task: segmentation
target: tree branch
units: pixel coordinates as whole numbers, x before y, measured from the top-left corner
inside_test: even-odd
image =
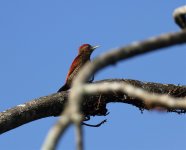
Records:
[[[1,134],[5,132],[15,128],[32,121],[42,118],[52,116],[58,116],[63,110],[66,103],[68,99],[68,92],[64,90],[64,92],[52,94],[52,95],[41,97],[37,99],[32,100],[24,104],[19,105],[15,107],[0,113],[0,132]],[[92,116],[103,116],[107,114],[106,106],[108,103],[117,102],[130,104],[137,107],[141,110],[146,109],[148,110],[153,108],[147,105],[142,103],[139,99],[131,97],[122,92],[110,92],[112,91],[104,93],[98,93],[91,96],[84,96],[84,99],[82,108],[85,115]],[[125,82],[135,86],[136,87],[140,87],[145,90],[153,93],[166,94],[176,97],[186,97],[186,86],[178,86],[171,84],[163,84],[148,82],[143,82],[135,80],[110,79],[106,80],[98,81],[92,84],[101,83],[120,83]],[[185,110],[181,109],[174,110],[170,109],[166,111],[181,113],[185,113]]]
[[[185,5],[183,6],[182,6],[174,10],[176,11],[173,12],[173,16],[175,21],[180,28],[185,29],[186,27],[186,5]]]

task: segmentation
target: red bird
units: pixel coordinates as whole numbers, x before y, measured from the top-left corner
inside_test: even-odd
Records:
[[[58,92],[65,91],[71,88],[71,85],[73,80],[77,75],[81,68],[83,67],[86,62],[90,61],[90,57],[92,53],[95,49],[99,47],[100,46],[92,46],[89,44],[82,44],[84,45],[80,46],[79,50],[78,55],[74,60],[71,65],[66,78],[66,82],[58,91]],[[96,125],[93,125],[87,124],[83,122],[82,121],[82,125],[84,125],[92,127],[98,127],[102,125],[102,124],[106,122],[106,120],[103,120],[103,121]],[[90,118],[90,116],[86,116],[85,119],[87,122]]]
[[[89,44],[82,44],[84,45],[80,46],[78,53],[78,55],[74,60],[70,67],[70,68],[66,77],[66,82],[58,91],[58,92],[65,91],[69,89],[70,89],[73,79],[76,77],[79,71],[84,65],[86,62],[90,61],[90,57],[92,53],[95,49],[99,47],[100,46],[92,46]]]

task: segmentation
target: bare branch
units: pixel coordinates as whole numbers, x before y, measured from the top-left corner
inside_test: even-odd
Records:
[[[82,150],[84,145],[83,144],[83,129],[81,123],[82,122],[78,123],[77,122],[76,129],[76,133],[77,131],[76,136],[77,134],[76,140],[77,150]]]
[[[186,27],[186,5],[184,6],[182,6],[176,9],[175,10],[173,13],[173,15],[174,19],[177,24],[177,26],[178,24],[180,28],[185,29]]]
[[[153,94],[144,90],[141,88],[133,87],[135,86],[125,83],[101,83],[97,84],[87,85],[83,86],[84,94],[94,94],[100,92],[102,93],[110,91],[111,92],[115,92],[120,91],[124,93],[126,93],[132,97],[135,97],[141,99],[147,106],[152,107],[158,106],[162,106],[168,109],[181,109],[186,110],[186,99],[184,98],[174,98],[166,94],[157,94],[153,93]]]
[[[57,146],[57,144],[59,140],[63,134],[70,123],[70,122],[69,118],[67,118],[63,117],[63,119],[59,119],[58,123],[56,124],[55,125],[52,129],[52,130],[49,131],[50,135],[51,135],[50,138],[48,138],[45,145],[43,145],[42,150],[47,150],[45,149],[51,150],[55,150]],[[63,130],[61,130],[61,125],[63,128]]]
[[[8,131],[25,124],[32,121],[42,118],[52,116],[56,116],[60,115],[60,112],[64,110],[65,103],[68,99],[68,92],[62,92],[38,98],[24,104],[21,104],[15,107],[0,113],[0,132],[1,134]],[[106,107],[108,103],[116,103],[116,102],[128,104],[135,106],[141,110],[146,109],[148,110],[151,109],[148,105],[144,104],[141,100],[133,97],[131,97],[126,94],[122,92],[110,92],[100,93],[100,92],[90,96],[84,96],[84,99],[82,108],[83,113],[87,116],[103,116],[107,114],[107,110]],[[93,84],[102,83],[129,83],[137,87],[141,87],[145,90],[153,93],[166,94],[176,97],[186,97],[186,86],[178,86],[170,84],[163,84],[147,82],[143,82],[135,80],[109,79],[111,80],[106,80],[98,81]],[[180,109],[167,109],[167,111],[181,113],[186,111]],[[64,117],[62,119],[64,122]]]
[[[67,92],[63,92],[63,93],[52,94],[52,95],[41,97],[37,99],[35,99],[31,101],[17,106],[7,110],[0,113],[0,134],[10,130],[27,123],[38,119],[50,116],[58,116],[63,109],[63,107],[67,100],[68,94]]]

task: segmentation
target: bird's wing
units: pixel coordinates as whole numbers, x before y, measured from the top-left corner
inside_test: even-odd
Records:
[[[69,76],[74,72],[72,71],[75,71],[78,66],[80,62],[78,61],[81,61],[80,58],[82,56],[78,55],[74,60],[71,65],[67,75],[66,77],[66,81],[67,81]]]

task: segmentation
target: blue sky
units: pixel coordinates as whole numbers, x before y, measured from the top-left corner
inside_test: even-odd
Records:
[[[93,58],[113,48],[125,45],[134,41],[146,39],[146,38],[168,32],[179,31],[172,18],[172,13],[175,8],[185,4],[185,0],[158,0],[154,1],[144,0],[137,1],[131,0],[112,0],[108,1],[104,0],[97,0],[91,1],[81,0],[75,1],[69,0],[57,1],[42,0],[38,1],[10,0],[8,1],[0,1],[0,67],[1,71],[0,80],[0,111],[2,111],[35,98],[53,93],[63,84],[69,67],[72,61],[77,54],[77,48],[84,43],[89,43],[93,45],[98,44],[102,46],[93,53]],[[139,150],[168,150],[186,149],[186,119],[185,115],[179,115],[172,113],[161,113],[144,111],[143,115],[136,107],[125,104],[109,104],[108,107],[110,114],[107,116],[108,122],[99,128],[93,128],[85,127],[85,146],[87,150],[104,149],[111,150],[116,149]],[[96,75],[95,80],[99,80],[109,78],[127,78],[148,81],[186,85],[186,63],[185,59],[186,55],[186,45],[182,46],[177,46],[161,51],[155,52],[141,56],[125,61],[119,63],[115,66],[107,68]],[[0,136],[0,145],[5,150],[10,150],[14,149],[19,150],[35,150],[39,149],[49,129],[55,122],[57,118],[51,117],[29,123],[4,134]],[[74,128],[70,128],[59,145],[59,149],[66,149],[70,150],[74,149]],[[103,117],[93,117],[90,123],[96,123],[105,118]]]

